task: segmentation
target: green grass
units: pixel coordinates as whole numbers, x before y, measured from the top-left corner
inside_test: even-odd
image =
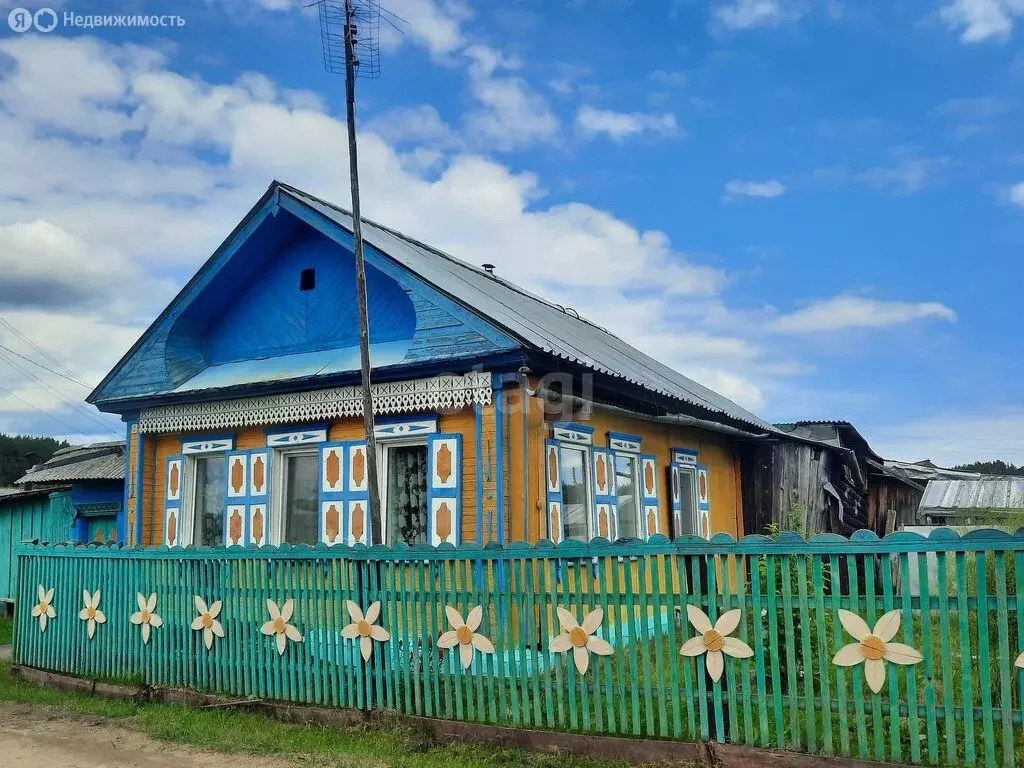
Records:
[[[13,633],[13,619],[0,617],[0,645],[9,645],[12,643]]]
[[[500,766],[526,766],[530,768],[624,768],[625,764],[617,761],[589,759],[564,755],[537,755],[510,748],[463,744],[445,746],[432,744],[424,733],[401,727],[364,726],[344,729],[286,724],[263,716],[228,710],[199,710],[178,705],[119,701],[41,687],[10,675],[10,664],[0,664],[0,704],[13,703],[59,707],[80,714],[114,719],[157,740],[224,752],[314,759],[317,765],[387,766],[392,768],[489,768]]]

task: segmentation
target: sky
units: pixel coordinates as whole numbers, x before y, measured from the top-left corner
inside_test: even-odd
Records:
[[[851,420],[882,456],[944,464],[1000,458],[1024,464],[1024,362],[1020,341],[1024,230],[1024,47],[1024,2],[1007,0],[389,0],[384,5],[401,20],[381,33],[381,78],[360,81],[358,119],[364,214],[513,280],[584,315],[671,366],[772,421]],[[15,6],[37,10],[43,2],[0,0],[0,431],[56,435],[77,442],[124,433],[117,416],[99,414],[81,401],[251,207],[274,177],[348,206],[343,77],[324,71],[317,13],[294,0],[48,2],[62,20],[53,32],[14,32],[3,20]],[[177,14],[184,25],[147,27],[65,25],[64,15]]]

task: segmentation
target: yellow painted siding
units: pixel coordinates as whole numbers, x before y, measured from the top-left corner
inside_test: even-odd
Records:
[[[699,462],[709,468],[712,531],[742,535],[741,489],[738,458],[730,438],[708,431],[666,424],[595,410],[587,424],[595,428],[594,444],[606,447],[608,430],[642,436],[642,452],[657,456],[657,478],[662,531],[669,531],[670,510],[667,472],[672,448],[686,448],[699,451]],[[545,418],[543,403],[539,398],[527,398],[526,446],[524,451],[523,408],[519,387],[511,386],[504,393],[505,466],[503,495],[506,541],[548,538],[545,489],[544,443],[550,434],[550,424]],[[441,432],[462,434],[462,538],[464,542],[491,541],[498,538],[497,435],[497,406],[493,403],[482,408],[481,440],[477,443],[475,411],[472,407],[441,415],[439,425]],[[182,435],[146,436],[143,469],[142,511],[143,541],[145,545],[160,545],[163,537],[163,516],[167,457],[180,452]],[[330,441],[360,439],[364,434],[361,417],[335,421],[328,427]],[[267,445],[264,428],[245,428],[234,432],[237,449],[253,449]],[[481,500],[478,524],[478,487]],[[482,474],[476,473],[478,455]]]
[[[594,444],[603,447],[608,445],[607,433],[611,431],[631,434],[642,437],[642,452],[656,456],[658,469],[656,475],[661,513],[660,530],[669,532],[670,510],[668,479],[668,468],[673,447],[699,451],[698,462],[708,467],[710,490],[710,505],[712,533],[726,532],[734,536],[742,535],[742,504],[739,459],[729,438],[710,431],[635,418],[595,409],[586,424],[594,428]],[[543,473],[543,450],[532,459]],[[538,441],[549,435],[551,424],[541,425],[542,436]]]
[[[126,540],[131,546],[135,546],[137,539],[137,528],[138,512],[141,506],[136,496],[136,471],[139,447],[139,434],[137,426],[133,425],[129,431],[127,445],[127,460],[128,472],[125,479],[127,490],[125,507],[126,531]]]

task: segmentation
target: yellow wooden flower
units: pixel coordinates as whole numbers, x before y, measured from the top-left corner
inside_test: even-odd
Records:
[[[359,639],[361,654],[365,662],[369,660],[372,654],[372,641],[387,642],[391,637],[389,632],[375,623],[380,616],[381,606],[380,601],[374,601],[364,615],[361,608],[354,602],[350,600],[346,604],[352,622],[342,628],[342,636],[347,639]]]
[[[157,628],[163,625],[163,619],[156,613],[157,597],[156,593],[151,594],[148,599],[141,593],[137,593],[137,601],[139,610],[130,616],[130,623],[141,626],[142,637],[144,644],[148,644],[150,637],[151,628]]]
[[[848,667],[864,662],[865,676],[870,689],[877,694],[885,684],[886,674],[885,661],[900,665],[915,665],[923,660],[922,654],[908,645],[890,642],[900,627],[900,610],[889,611],[878,619],[873,630],[869,628],[865,621],[855,613],[840,609],[838,612],[840,621],[845,630],[859,642],[840,648],[833,658],[833,665]]]
[[[596,609],[585,616],[583,622],[578,624],[572,613],[565,609],[559,607],[556,612],[563,631],[550,642],[550,649],[554,652],[564,653],[572,649],[575,665],[581,675],[588,671],[590,653],[604,656],[613,655],[613,648],[607,641],[594,634],[600,626],[603,618],[603,610]]]
[[[222,609],[222,601],[217,601],[208,607],[205,601],[200,596],[194,596],[194,605],[199,614],[192,622],[191,628],[196,631],[202,631],[205,646],[208,650],[212,648],[214,636],[224,637],[225,633],[221,624],[217,619]]]
[[[1017,658],[1014,663],[1014,666],[1018,668],[1024,668],[1024,652],[1022,652]]]
[[[93,638],[95,634],[97,624],[101,624],[106,622],[106,616],[98,607],[101,596],[100,589],[91,595],[87,590],[83,590],[83,596],[84,606],[79,614],[79,618],[87,622],[88,634],[89,639]]]
[[[458,646],[463,669],[467,669],[471,666],[475,650],[488,654],[493,654],[495,649],[491,641],[483,635],[475,633],[481,623],[483,614],[482,607],[478,605],[471,610],[464,621],[459,611],[447,605],[445,610],[448,621],[453,629],[443,633],[438,640],[438,647],[448,649]]]
[[[722,614],[714,624],[701,609],[693,605],[687,605],[687,615],[692,626],[701,634],[686,641],[680,651],[680,655],[694,657],[706,653],[706,668],[711,679],[716,682],[720,680],[724,670],[724,655],[736,658],[748,658],[753,656],[753,650],[741,640],[728,636],[740,625],[741,609],[733,609]]]
[[[279,654],[283,656],[288,639],[294,642],[303,642],[303,636],[293,624],[289,623],[294,611],[294,602],[291,598],[286,601],[280,610],[274,600],[267,599],[266,603],[271,619],[260,628],[262,633],[269,636],[276,635],[276,643]]]
[[[40,584],[37,589],[37,593],[39,601],[32,609],[31,615],[38,618],[41,632],[45,632],[48,624],[48,620],[57,617],[52,604],[54,596],[54,587],[47,590]]]

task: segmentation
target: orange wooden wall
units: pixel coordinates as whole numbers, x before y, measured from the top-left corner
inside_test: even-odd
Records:
[[[642,436],[642,451],[658,456],[658,478],[663,531],[668,531],[670,513],[667,483],[667,469],[672,448],[686,448],[699,451],[699,463],[709,467],[712,531],[742,535],[742,522],[739,463],[730,439],[717,433],[622,416],[595,409],[586,424],[595,428],[594,445],[607,446],[607,431],[621,432]],[[526,398],[525,450],[522,396],[519,387],[513,386],[494,396],[503,397],[504,455],[504,529],[501,537],[505,540],[535,540],[548,537],[545,498],[544,442],[550,435],[550,423],[546,421],[542,401],[537,397]],[[494,403],[482,408],[481,440],[477,445],[475,410],[471,408],[440,415],[439,431],[463,435],[462,491],[463,506],[462,539],[465,543],[498,539],[497,436],[498,409]],[[180,452],[182,435],[144,435],[141,497],[143,545],[160,545],[163,535],[163,508],[167,457]],[[358,439],[364,435],[361,417],[332,422],[328,438],[332,440]],[[266,446],[264,428],[250,427],[234,431],[237,449],[251,449]],[[478,515],[478,485],[482,490],[482,505]],[[477,476],[477,456],[480,455],[482,472]],[[211,433],[224,434],[224,428]],[[191,438],[202,433],[189,432]]]

